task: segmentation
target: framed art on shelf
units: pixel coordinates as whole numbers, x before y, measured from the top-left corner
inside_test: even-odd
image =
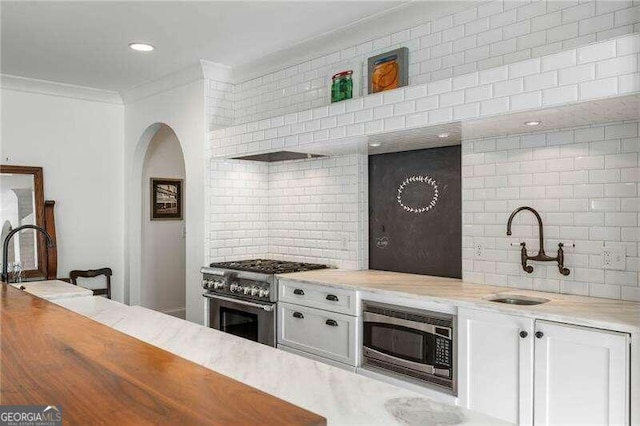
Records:
[[[394,89],[408,85],[408,48],[403,47],[368,58],[368,93],[371,94]]]
[[[151,194],[150,200],[151,200],[150,208],[151,214],[151,220],[179,220],[183,219],[182,188],[183,181],[181,179],[161,178],[151,178],[150,182]]]
[[[352,62],[344,63],[340,66],[333,67],[330,71],[329,77],[330,81],[328,92],[329,103],[333,103],[356,98],[361,97],[362,68],[362,64],[354,61]]]

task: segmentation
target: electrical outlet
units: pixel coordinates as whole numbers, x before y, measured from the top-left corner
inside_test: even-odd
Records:
[[[626,266],[625,251],[624,247],[603,247],[601,250],[601,254],[602,264],[604,269],[615,270],[624,270]]]
[[[474,254],[475,258],[480,259],[482,259],[484,256],[484,244],[482,243],[476,243],[474,246]]]

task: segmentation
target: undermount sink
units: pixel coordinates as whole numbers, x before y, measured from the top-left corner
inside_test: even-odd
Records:
[[[491,296],[486,299],[493,302],[514,305],[536,305],[546,303],[550,301],[549,299],[517,295],[499,294]]]

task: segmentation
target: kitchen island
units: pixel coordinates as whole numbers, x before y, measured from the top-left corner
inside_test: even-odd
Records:
[[[259,344],[138,306],[131,307],[99,297],[77,297],[57,300],[56,304],[176,355],[206,367],[209,374],[221,374],[250,386],[253,392],[261,391],[325,417],[328,424],[391,424],[414,425],[447,424],[505,424],[490,417],[457,407],[436,402],[417,393]],[[213,406],[231,405],[259,417],[264,409],[240,397],[242,392],[228,388],[220,390],[203,392],[199,397]],[[254,423],[268,423],[274,409],[265,407],[264,417]],[[181,377],[184,386],[189,386],[193,378]],[[241,417],[230,423],[242,423]],[[282,420],[283,425],[293,422]]]
[[[321,425],[326,423],[322,417],[166,351],[132,337],[21,290],[2,284],[0,306],[0,405],[54,405],[62,408],[62,416],[64,424],[278,424]],[[115,312],[126,312],[127,306],[94,296],[55,299],[63,302],[74,300],[97,306],[107,306]],[[147,318],[138,317],[138,325],[144,328]]]

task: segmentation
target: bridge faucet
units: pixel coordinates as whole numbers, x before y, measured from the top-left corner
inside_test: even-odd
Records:
[[[15,234],[25,229],[33,229],[42,233],[43,233],[47,240],[47,247],[51,248],[55,247],[53,240],[49,233],[43,228],[35,225],[24,225],[11,230],[8,234],[4,240],[3,245],[2,263],[2,267],[1,280],[5,282],[5,283],[9,283],[8,272],[8,248],[10,240]]]
[[[529,273],[533,273],[533,267],[527,264],[529,260],[540,261],[556,261],[558,264],[558,268],[560,273],[565,276],[570,275],[570,270],[564,267],[564,258],[563,243],[558,243],[558,250],[556,258],[546,255],[544,248],[543,225],[541,217],[535,209],[527,206],[523,206],[514,210],[509,217],[507,225],[507,235],[512,235],[512,222],[515,216],[520,212],[524,210],[527,210],[534,214],[538,222],[539,234],[539,253],[535,256],[530,256],[528,255],[525,242],[521,242],[521,261],[523,270]]]

